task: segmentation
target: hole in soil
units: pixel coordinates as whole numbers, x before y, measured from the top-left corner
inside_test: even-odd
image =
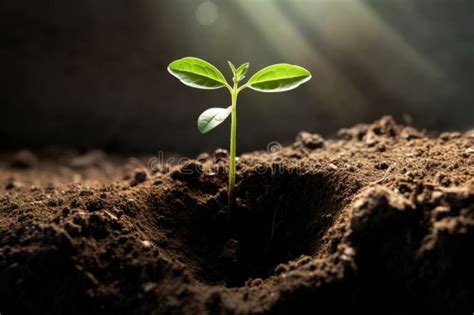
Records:
[[[237,205],[230,217],[219,216],[220,205],[226,204],[225,194],[220,194],[214,202],[207,202],[205,207],[180,207],[180,224],[176,226],[176,236],[185,247],[180,249],[181,260],[188,265],[199,280],[209,284],[224,284],[230,287],[241,286],[248,280],[254,278],[265,278],[274,274],[274,269],[278,264],[287,262],[304,254],[311,255],[316,253],[321,237],[330,225],[343,204],[345,192],[351,189],[349,184],[340,180],[336,177],[323,172],[307,174],[263,172],[266,174],[249,173],[238,184],[236,193]],[[193,211],[190,216],[184,215],[185,211]]]

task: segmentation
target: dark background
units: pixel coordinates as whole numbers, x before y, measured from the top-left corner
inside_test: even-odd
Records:
[[[290,142],[301,129],[330,136],[339,128],[373,120],[384,114],[392,114],[399,120],[410,115],[415,126],[432,130],[462,130],[474,127],[474,0],[294,0],[289,1],[237,0],[204,1],[200,0],[92,0],[74,1],[0,0],[0,87],[0,145],[5,149],[28,147],[36,148],[54,144],[86,148],[98,147],[112,151],[129,152],[165,150],[192,154],[228,145],[229,122],[206,135],[201,135],[196,128],[196,118],[205,108],[230,105],[230,98],[226,90],[204,91],[186,87],[167,73],[166,66],[171,60],[187,56],[198,56],[214,64],[230,79],[227,59],[239,64],[247,61],[251,62],[250,75],[260,68],[274,63],[287,62],[304,66],[313,73],[313,79],[294,91],[277,94],[265,94],[247,90],[239,96],[239,116],[238,143],[240,152],[264,148],[269,141]]]

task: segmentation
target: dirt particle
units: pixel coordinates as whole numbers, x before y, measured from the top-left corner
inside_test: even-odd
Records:
[[[346,169],[347,170],[350,172],[352,172],[356,171],[356,167],[354,165],[350,164],[345,164],[344,166]]]
[[[297,160],[302,158],[304,156],[299,152],[292,152],[288,157],[292,159],[297,159]]]
[[[61,210],[63,216],[68,216],[70,213],[71,212],[69,206],[68,208],[67,206],[63,208],[62,211]]]
[[[342,260],[346,262],[352,262],[354,259],[356,253],[354,249],[354,248],[347,246],[346,248],[345,246],[342,254],[340,257],[341,259]]]
[[[187,161],[180,166],[177,170],[173,171],[170,175],[170,177],[174,179],[183,180],[192,178],[199,177],[203,172],[202,164],[198,161],[190,160],[191,161]]]
[[[92,196],[93,194],[94,193],[90,190],[88,189],[84,189],[80,191],[79,194],[81,196]]]
[[[86,278],[89,284],[90,285],[94,287],[98,287],[100,284],[96,277],[90,272],[88,271],[84,271],[83,273],[85,280]]]
[[[375,186],[367,191],[354,203],[351,223],[351,227],[354,232],[359,231],[365,233],[368,227],[367,224],[383,226],[384,222],[388,222],[397,216],[401,216],[414,206],[408,201],[408,200],[397,194],[381,186]]]
[[[365,142],[368,147],[373,147],[379,144],[379,140],[380,141],[378,137],[372,133],[368,133],[365,138]]]
[[[312,134],[308,132],[303,131],[298,134],[295,141],[296,145],[299,146],[313,150],[321,148],[324,146],[324,139],[321,135],[317,134]]]
[[[211,157],[211,155],[209,153],[205,152],[204,153],[200,153],[196,158],[196,160],[202,163],[203,163],[210,159]]]
[[[36,166],[38,163],[38,159],[36,155],[30,151],[28,150],[21,150],[17,152],[11,157],[10,164],[11,168],[25,169],[32,168]]]
[[[119,218],[110,212],[106,210],[102,211],[111,219],[114,221],[117,221],[118,219]]]
[[[40,226],[43,232],[43,239],[46,244],[52,244],[60,246],[63,248],[71,249],[72,245],[72,240],[68,233],[63,229],[57,225],[55,224],[50,224],[46,225],[42,225]]]
[[[157,284],[153,282],[147,282],[142,285],[143,292],[144,291],[146,293],[153,290],[157,287]]]
[[[72,222],[75,224],[79,226],[84,227],[87,225],[86,217],[85,216],[85,212],[81,211],[79,212],[78,212],[72,216]]]
[[[141,242],[144,247],[146,248],[150,248],[152,245],[150,241],[146,240],[142,240]]]
[[[382,143],[380,143],[376,145],[376,150],[379,152],[385,152],[386,150],[386,145]]]
[[[440,135],[440,139],[444,141],[448,141],[450,140],[459,138],[462,135],[458,132],[445,132]]]
[[[375,164],[375,168],[380,170],[384,170],[388,169],[389,165],[387,162],[383,161]]]
[[[14,180],[10,179],[12,180],[8,180],[5,186],[5,190],[10,190],[21,187],[22,185],[18,182]]]
[[[300,266],[298,267],[304,266],[311,263],[312,262],[312,258],[308,256],[303,256],[301,257],[295,262],[296,266]]]
[[[399,133],[399,127],[395,122],[391,116],[385,116],[380,119],[376,121],[371,125],[370,125],[368,129],[368,133],[372,133],[378,136],[394,137],[398,135]]]
[[[450,186],[451,182],[451,179],[445,174],[440,172],[438,173],[437,173],[435,177],[438,183],[442,186],[446,187]]]
[[[134,171],[134,174],[133,179],[130,184],[132,186],[136,186],[146,181],[147,179],[147,174],[146,170],[140,169],[138,169]]]
[[[416,129],[412,127],[406,127],[404,128],[403,128],[400,134],[400,137],[408,141],[415,139],[419,139],[423,137],[424,135],[424,133],[419,131]]]
[[[287,265],[285,264],[279,264],[275,269],[275,275],[280,275],[289,271],[289,269]]]
[[[263,284],[263,280],[260,278],[255,278],[253,279],[248,279],[250,280],[246,281],[245,286],[251,287],[255,287],[259,286]]]
[[[214,159],[216,162],[220,160],[224,160],[228,158],[228,151],[224,149],[220,148],[219,148],[215,150],[213,154]]]
[[[56,207],[60,206],[64,204],[64,200],[61,198],[53,198],[55,199],[50,199],[47,201],[47,205],[50,207]]]
[[[368,130],[368,125],[364,124],[358,124],[351,128],[343,128],[338,131],[337,135],[342,138],[348,140],[356,140],[361,141],[366,134]]]
[[[92,212],[94,211],[98,211],[103,209],[105,204],[103,200],[99,199],[91,199],[86,202],[86,208],[87,210]]]
[[[450,208],[446,206],[439,206],[433,209],[433,215],[435,219],[435,220],[439,220],[448,216],[449,212],[450,212]]]
[[[355,256],[355,250],[351,247],[346,247],[344,250],[344,255],[352,257],[353,256]]]

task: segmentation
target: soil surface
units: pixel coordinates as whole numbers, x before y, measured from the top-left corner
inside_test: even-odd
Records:
[[[238,160],[236,201],[232,211],[226,208],[227,154],[223,149],[173,166],[160,165],[156,159],[125,159],[95,151],[80,155],[73,151],[53,150],[32,153],[27,151],[1,155],[0,161],[0,314],[185,314],[315,313],[373,311],[384,314],[471,314],[474,310],[474,131],[430,136],[411,127],[398,125],[389,116],[372,123],[341,130],[336,139],[326,140],[317,135],[302,132],[291,146],[281,147],[274,143],[267,151],[242,154]]]

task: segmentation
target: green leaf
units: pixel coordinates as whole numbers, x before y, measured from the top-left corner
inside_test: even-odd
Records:
[[[235,75],[237,70],[231,61],[228,61],[228,63],[231,69],[233,74]]]
[[[284,92],[295,88],[312,78],[311,77],[311,73],[303,67],[287,64],[276,64],[267,67],[259,71],[251,77],[247,84],[251,88],[257,91],[266,92]]]
[[[240,66],[237,68],[236,69],[232,62],[228,61],[229,65],[232,70],[233,74],[233,80],[238,83],[244,79],[249,67],[249,63],[245,63]]]
[[[230,114],[232,109],[232,105],[227,108],[212,108],[208,109],[201,114],[198,119],[197,124],[199,129],[201,133],[206,133],[213,129],[223,122]]]
[[[237,68],[236,73],[239,78],[243,79],[249,68],[249,64],[248,62],[243,64]]]
[[[206,89],[217,89],[227,85],[225,78],[219,70],[209,63],[201,59],[193,57],[187,57],[171,62],[168,67],[168,71],[177,78],[184,84],[195,88]]]

